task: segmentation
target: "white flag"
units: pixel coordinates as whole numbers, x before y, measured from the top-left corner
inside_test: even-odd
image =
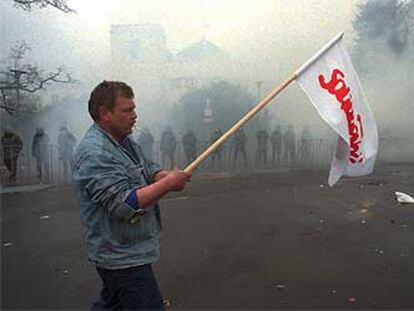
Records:
[[[376,123],[372,112],[364,96],[361,84],[342,42],[343,33],[340,33],[296,72],[296,80],[308,96],[320,115],[338,135],[338,143],[331,166],[328,182],[330,186],[334,185],[342,175],[349,176],[360,176],[370,174],[373,170],[378,147],[378,135]]]

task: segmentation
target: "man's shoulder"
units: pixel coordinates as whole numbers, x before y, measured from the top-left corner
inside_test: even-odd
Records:
[[[101,132],[96,130],[92,125],[87,131],[82,139],[79,144],[74,154],[76,161],[88,155],[96,154],[100,154],[104,152],[105,136]]]

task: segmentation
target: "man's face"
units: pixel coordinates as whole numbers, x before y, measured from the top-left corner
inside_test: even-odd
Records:
[[[132,133],[132,128],[136,120],[137,116],[135,112],[135,104],[133,99],[122,97],[117,97],[114,107],[112,111],[108,111],[107,118],[108,116],[108,127],[114,135],[118,136],[119,138],[123,138]]]

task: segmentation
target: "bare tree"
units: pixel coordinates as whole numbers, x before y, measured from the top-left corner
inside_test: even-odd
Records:
[[[357,44],[368,41],[380,38],[385,40],[388,44],[391,50],[396,53],[400,53],[405,50],[413,37],[414,29],[414,0],[385,0],[381,1],[373,0],[368,1],[358,5],[358,11],[353,24],[358,36]]]
[[[11,0],[14,2],[15,6],[19,7],[27,11],[31,11],[34,7],[41,8],[49,7],[50,6],[55,8],[65,13],[76,13],[76,11],[68,6],[67,1],[68,0]]]
[[[31,64],[23,63],[24,56],[31,48],[23,41],[17,43],[11,48],[10,63],[4,70],[0,70],[0,92],[1,96],[0,103],[0,108],[12,115],[17,116],[20,112],[37,110],[38,106],[39,100],[31,95],[41,90],[45,90],[46,87],[54,83],[70,83],[74,82],[71,76],[61,67],[51,72],[46,72]]]

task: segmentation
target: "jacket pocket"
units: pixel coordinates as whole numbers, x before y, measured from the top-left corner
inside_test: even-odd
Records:
[[[115,240],[115,244],[122,245],[135,244],[135,243],[151,239],[158,233],[156,220],[154,215],[151,210],[147,212],[138,222],[134,224],[130,224],[129,222],[112,222],[110,226],[110,231],[113,233],[109,235]]]

